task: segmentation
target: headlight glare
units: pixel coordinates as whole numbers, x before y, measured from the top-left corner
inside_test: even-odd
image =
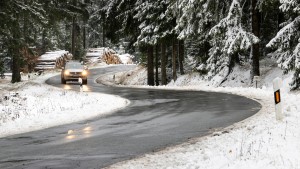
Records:
[[[64,73],[66,75],[70,75],[70,72],[67,70],[65,70]]]
[[[87,71],[85,69],[83,72],[82,70],[82,75],[85,76],[87,76]]]

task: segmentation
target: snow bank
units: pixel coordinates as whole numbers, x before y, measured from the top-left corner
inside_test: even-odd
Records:
[[[129,54],[120,54],[122,55],[118,55],[118,56],[123,64],[133,64],[132,58],[133,60],[134,56]]]

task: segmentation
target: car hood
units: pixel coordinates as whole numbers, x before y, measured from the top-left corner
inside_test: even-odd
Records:
[[[72,72],[83,72],[83,69],[66,69],[67,71]]]

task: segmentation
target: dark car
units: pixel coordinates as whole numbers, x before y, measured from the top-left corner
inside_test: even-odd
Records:
[[[82,80],[82,84],[87,84],[87,80],[88,72],[87,68],[78,61],[70,61],[65,64],[65,67],[62,68],[61,77],[61,82],[62,84],[66,84],[67,81],[79,81],[80,77]]]

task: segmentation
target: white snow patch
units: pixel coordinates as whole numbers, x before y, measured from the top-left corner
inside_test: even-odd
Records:
[[[129,54],[122,54],[118,55],[118,56],[123,64],[132,64],[133,63],[132,58],[133,60],[134,56]]]

